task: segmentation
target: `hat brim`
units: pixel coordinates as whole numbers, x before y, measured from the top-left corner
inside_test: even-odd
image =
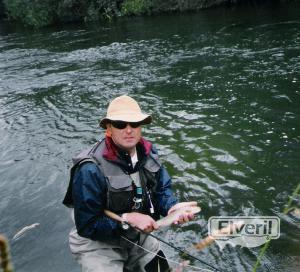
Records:
[[[134,115],[136,116],[130,115],[127,116],[123,114],[121,115],[115,115],[108,118],[108,117],[103,118],[99,123],[99,126],[105,129],[106,129],[106,125],[111,121],[116,121],[133,122],[141,122],[142,125],[149,124],[152,122],[152,118],[150,115],[142,114]]]

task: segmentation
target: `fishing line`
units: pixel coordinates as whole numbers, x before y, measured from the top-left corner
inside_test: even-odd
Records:
[[[150,236],[165,244],[174,249],[191,258],[192,258],[213,269],[216,271],[220,271],[219,269],[208,263],[198,258],[179,248],[168,242],[167,242],[160,238],[150,233],[145,232],[136,227],[131,225],[127,223],[127,225],[146,235],[146,236]],[[108,210],[104,210],[104,213],[109,217],[119,222],[123,222],[123,219],[118,215]]]
[[[157,256],[162,259],[164,259],[169,262],[180,266],[183,264],[175,261],[162,256],[157,255],[157,253],[155,252],[153,252],[130,240],[123,236],[120,237],[122,238],[128,242],[138,247],[151,254],[155,256]],[[210,272],[214,270],[211,270],[190,265],[186,264],[185,267],[189,267],[194,269],[197,270]]]
[[[163,243],[176,250],[183,254],[200,262],[211,268],[216,271],[220,271],[219,269],[210,264],[195,256],[190,254],[184,250],[183,250],[164,240],[150,233],[145,232],[135,227],[134,227],[135,229],[144,234],[152,237]]]

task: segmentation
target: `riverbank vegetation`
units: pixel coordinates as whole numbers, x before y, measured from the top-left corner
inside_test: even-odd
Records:
[[[187,11],[198,10],[220,5],[232,5],[244,3],[256,4],[266,2],[285,2],[289,0],[286,0],[225,0],[163,0],[165,1],[158,0],[0,0],[0,16],[5,17],[11,21],[18,21],[26,25],[36,27],[41,27],[54,24],[77,21],[88,21],[109,20],[121,16],[125,16],[148,15],[166,12]]]

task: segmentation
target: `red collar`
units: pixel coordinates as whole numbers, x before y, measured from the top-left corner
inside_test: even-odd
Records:
[[[111,137],[106,137],[105,139],[105,143],[106,145],[103,153],[103,157],[109,160],[113,161],[117,161],[118,159],[118,148],[113,141]],[[152,147],[152,143],[143,138],[142,137],[138,143],[138,145],[141,145],[144,149],[146,155],[149,155]]]

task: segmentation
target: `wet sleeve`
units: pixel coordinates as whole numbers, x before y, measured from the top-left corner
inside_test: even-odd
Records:
[[[158,183],[157,192],[156,192],[158,200],[159,210],[160,215],[165,216],[167,215],[168,210],[178,202],[172,191],[171,186],[172,181],[168,173],[164,167],[162,166],[159,171],[159,176]]]
[[[104,240],[117,234],[119,229],[119,224],[113,220],[104,215],[103,212],[106,202],[106,196],[107,186],[103,175],[94,163],[87,162],[82,165],[75,173],[73,181],[73,189],[72,191],[74,203],[74,210],[75,224],[79,235],[94,240]]]

